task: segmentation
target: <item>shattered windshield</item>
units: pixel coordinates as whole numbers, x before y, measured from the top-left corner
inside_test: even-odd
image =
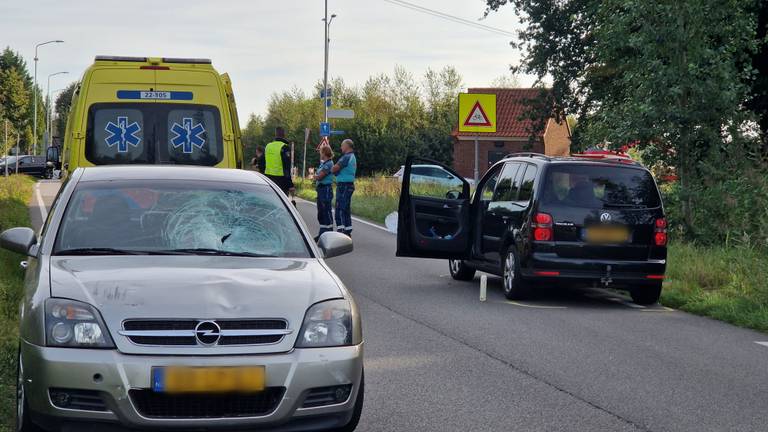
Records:
[[[54,255],[108,254],[167,254],[228,255],[282,257],[310,257],[307,245],[293,217],[272,189],[264,185],[167,181],[133,182],[81,183],[67,206],[55,245]]]

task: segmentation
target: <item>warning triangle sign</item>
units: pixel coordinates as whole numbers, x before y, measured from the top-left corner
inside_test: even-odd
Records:
[[[464,122],[464,126],[492,126],[482,106],[478,100],[470,111],[468,115]]]

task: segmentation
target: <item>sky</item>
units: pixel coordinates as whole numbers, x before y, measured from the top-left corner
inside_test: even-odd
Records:
[[[45,92],[48,74],[66,70],[70,74],[51,77],[51,90],[55,91],[78,79],[97,55],[210,58],[218,72],[228,72],[232,78],[240,118],[243,125],[251,113],[265,114],[270,95],[296,87],[310,93],[323,74],[323,0],[220,0],[216,1],[142,0],[52,0],[2,1],[0,8],[0,46],[9,46],[23,55],[32,69],[35,45],[46,40],[61,39],[66,43],[46,45],[39,49],[38,81]],[[348,85],[362,84],[371,74],[391,73],[398,64],[419,77],[428,69],[452,65],[463,75],[465,87],[487,87],[495,78],[509,74],[509,66],[519,60],[520,53],[510,46],[511,37],[472,28],[394,5],[383,0],[329,0],[329,13],[338,14],[331,27],[330,77],[342,77]],[[484,0],[408,0],[415,4],[474,21],[482,17],[485,9]],[[509,31],[515,31],[519,26],[512,7],[508,6],[479,22]],[[531,77],[520,77],[521,85],[531,85]]]

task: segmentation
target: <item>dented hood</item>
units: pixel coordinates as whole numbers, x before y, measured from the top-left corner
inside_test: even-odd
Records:
[[[292,349],[307,308],[316,302],[345,296],[335,279],[318,260],[205,256],[113,256],[55,257],[51,259],[51,293],[53,297],[69,298],[93,304],[101,313],[118,349],[125,353],[200,354],[218,354],[285,352]],[[150,347],[136,345],[118,333],[125,319],[214,319],[281,318],[288,321],[288,326],[293,332],[277,344],[263,346],[233,347]]]

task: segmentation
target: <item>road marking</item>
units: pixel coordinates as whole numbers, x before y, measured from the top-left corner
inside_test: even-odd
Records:
[[[554,306],[538,305],[524,304],[519,302],[513,301],[506,301],[502,303],[505,303],[522,307],[540,309],[567,309],[567,306]]]
[[[673,312],[676,310],[662,305],[657,305],[661,307],[657,308],[647,308],[642,310],[642,311],[647,312]]]
[[[44,225],[47,218],[47,209],[42,198],[39,187],[39,183],[35,183],[35,194],[38,207],[41,217],[41,227]]]
[[[387,228],[377,224],[361,219],[355,216],[352,216],[352,220],[356,221],[363,224],[373,227],[391,234],[394,234],[387,229]],[[316,206],[316,203],[302,198],[297,197],[296,199],[303,202],[307,203],[311,205]]]
[[[755,343],[760,345],[768,347],[768,342],[765,342],[755,341]]]

